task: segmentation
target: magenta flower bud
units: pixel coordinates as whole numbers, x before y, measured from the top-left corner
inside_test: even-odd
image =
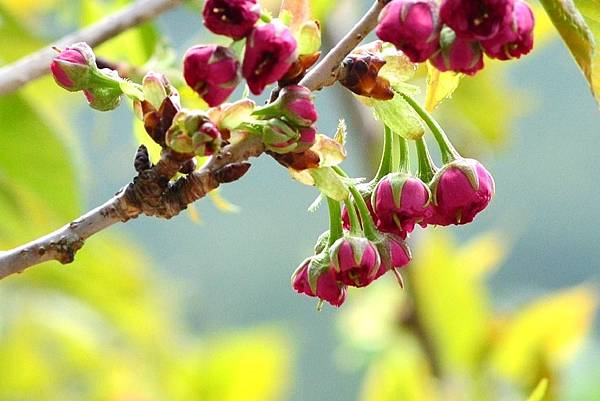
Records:
[[[295,291],[313,297],[317,297],[329,303],[333,306],[339,307],[343,304],[346,298],[347,291],[346,286],[338,282],[336,278],[336,273],[331,267],[317,277],[316,282],[316,290],[311,286],[309,276],[309,271],[311,264],[320,255],[316,255],[303,261],[301,265],[297,269],[292,276],[292,286]]]
[[[222,46],[212,45],[201,45],[190,48],[184,56],[183,69],[183,73],[186,83],[211,107],[217,106],[225,101],[235,89],[240,80],[239,71],[239,62],[231,50]]]
[[[432,213],[428,207],[430,202],[430,192],[428,186],[420,179],[404,173],[390,173],[382,178],[378,183],[372,195],[371,201],[373,209],[379,220],[378,226],[385,227],[390,227],[397,226],[400,231],[401,235],[405,238],[407,234],[412,232],[416,224],[423,222]]]
[[[93,71],[97,69],[95,62],[95,56],[92,49],[85,43],[81,42],[76,44],[61,51],[53,60],[50,67],[53,77],[58,85],[69,91],[78,91],[87,88]]]
[[[206,0],[204,7],[203,14],[205,26],[214,33],[227,36],[237,40],[244,38],[251,32],[255,24],[260,17],[260,7],[255,0]]]
[[[377,246],[381,259],[381,264],[375,277],[377,279],[391,269],[396,269],[404,267],[411,261],[412,257],[410,249],[402,238],[393,234],[383,234],[383,237],[381,241],[377,242]]]
[[[514,9],[512,15],[512,23],[505,25],[503,29],[496,35],[489,39],[481,42],[482,46],[489,57],[501,60],[508,60],[514,58],[519,58],[532,50],[534,38],[533,33],[535,22],[534,14],[528,5],[524,1],[517,0],[514,5]]]
[[[329,250],[332,265],[337,273],[337,277],[340,282],[344,284],[356,287],[365,287],[373,281],[381,263],[379,253],[375,245],[365,237],[344,236],[333,243]]]
[[[479,42],[466,40],[457,36],[449,29],[445,28],[442,30],[441,43],[441,48],[430,60],[431,64],[441,71],[450,71],[460,72],[469,75],[473,75],[484,67],[483,56]]]
[[[293,151],[297,153],[303,152],[307,150],[315,143],[317,131],[314,127],[303,127],[305,128],[300,128],[299,132],[300,136],[297,142],[297,146]]]
[[[458,159],[443,166],[435,175],[432,181],[431,186],[433,205],[433,215],[426,220],[427,224],[441,225],[460,224],[470,223],[478,213],[485,209],[491,200],[495,190],[494,179],[481,163],[473,159]]]
[[[294,85],[285,87],[281,91],[278,100],[275,102],[280,102],[281,109],[285,118],[292,123],[301,127],[309,127],[316,122],[318,118],[316,108],[313,102],[312,92],[304,86]]]
[[[255,110],[252,114],[263,119],[270,118],[276,118],[283,117],[292,125],[298,127],[311,127],[318,119],[316,108],[313,102],[313,96],[311,91],[307,87],[296,85],[291,85],[281,89],[280,93],[275,101]]]
[[[436,0],[393,0],[382,10],[376,32],[380,39],[393,44],[400,50],[407,55],[412,62],[422,62],[428,59],[439,47],[439,35],[441,27],[438,15],[438,6]]]
[[[200,112],[187,110],[184,109],[178,112],[173,119],[172,125],[166,133],[165,142],[167,146],[178,153],[187,154],[194,154],[200,156],[210,156],[220,149],[222,140],[220,132],[214,124],[210,121],[206,115]]]
[[[245,53],[242,68],[242,74],[247,81],[248,86],[253,94],[258,95],[263,91],[266,86],[279,80],[284,76],[296,58],[297,42],[287,27],[278,22],[273,22],[255,28],[247,38]]]
[[[454,30],[459,37],[466,40],[483,40],[490,39],[499,32],[506,26],[511,24],[514,0],[443,0],[440,7],[440,17],[443,23],[447,25]]]

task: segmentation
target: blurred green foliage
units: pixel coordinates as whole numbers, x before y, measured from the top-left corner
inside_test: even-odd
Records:
[[[293,355],[285,333],[276,326],[227,333],[211,338],[198,338],[178,319],[182,314],[167,296],[175,288],[153,272],[152,265],[138,248],[126,238],[110,232],[93,237],[77,256],[76,262],[64,268],[53,262],[3,281],[0,290],[0,398],[4,401],[39,400],[198,400],[217,401],[240,400],[259,401],[278,400],[286,393]],[[75,134],[71,132],[63,112],[76,98],[61,90],[47,77],[14,94],[0,98],[0,209],[0,249],[16,246],[52,230],[82,213],[78,182],[85,167]],[[25,25],[36,13],[62,4],[58,1],[32,2],[20,1],[0,1],[1,31],[5,39],[0,47],[0,60],[11,61],[42,45],[42,40]],[[133,63],[144,63],[151,55],[157,39],[156,28],[149,24],[133,30],[102,46],[99,52]],[[109,13],[124,2],[83,0],[72,6],[81,7],[80,21],[72,21],[74,26],[91,22]],[[216,196],[217,202],[226,203]]]
[[[340,352],[346,355],[353,354],[354,363],[363,363],[369,366],[361,397],[362,401],[509,400],[525,400],[542,380],[548,379],[548,390],[542,398],[544,384],[532,395],[533,399],[558,400],[562,383],[560,373],[572,358],[589,331],[598,305],[598,296],[595,289],[585,286],[563,290],[529,302],[512,312],[495,312],[485,282],[498,268],[506,255],[507,247],[502,237],[494,233],[483,235],[466,244],[458,245],[452,237],[438,230],[425,235],[406,274],[406,290],[402,291],[390,279],[368,290],[351,294],[349,307],[345,309],[339,327],[345,341]]]

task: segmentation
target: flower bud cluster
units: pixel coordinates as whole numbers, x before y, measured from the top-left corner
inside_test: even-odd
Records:
[[[68,91],[75,92],[82,91],[90,106],[95,109],[101,111],[106,111],[115,109],[120,103],[120,99],[123,92],[120,85],[122,81],[117,72],[108,68],[99,69],[96,64],[96,58],[92,49],[85,43],[81,42],[75,44],[60,51],[58,55],[54,58],[50,66],[51,72],[57,84]]]
[[[320,26],[314,21],[307,21],[294,33],[279,20],[261,19],[261,10],[256,0],[207,0],[204,5],[203,14],[205,26],[214,33],[227,36],[234,40],[230,48],[217,45],[200,45],[190,48],[184,56],[183,73],[186,82],[209,106],[214,107],[224,102],[236,88],[243,77],[251,92],[256,95],[261,94],[267,86],[279,81],[284,86],[297,83],[307,70],[315,63],[319,56],[320,38]],[[241,47],[235,43],[245,39],[245,48],[241,62],[234,49]]]
[[[430,128],[440,149],[443,166],[438,169],[431,159],[427,146],[423,138],[415,140],[419,168],[415,175],[410,170],[410,153],[407,140],[398,136],[386,127],[383,153],[379,170],[375,178],[367,183],[349,187],[352,197],[344,202],[344,208],[340,210],[339,203],[329,199],[330,233],[321,236],[315,249],[316,254],[304,261],[293,274],[292,285],[297,292],[320,298],[335,306],[340,306],[346,298],[347,287],[365,287],[389,271],[394,272],[402,285],[399,269],[407,265],[411,259],[411,253],[405,241],[418,224],[424,228],[431,226],[463,225],[472,222],[477,214],[485,209],[493,197],[495,186],[492,176],[479,161],[461,157],[444,132],[430,115],[410,97],[404,96],[408,104],[412,106]],[[398,146],[397,158],[392,158],[392,146]]]
[[[376,33],[380,39],[392,43],[401,50],[414,62],[422,62],[428,60],[441,71],[453,71],[473,75],[484,67],[483,54],[495,59],[506,60],[520,57],[530,52],[533,46],[534,15],[529,6],[522,0],[442,0],[440,4],[435,0],[393,0],[382,10]]]

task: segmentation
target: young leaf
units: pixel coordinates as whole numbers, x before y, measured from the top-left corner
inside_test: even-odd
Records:
[[[426,109],[431,112],[443,101],[449,98],[458,87],[462,74],[451,71],[446,72],[442,72],[435,68],[428,62],[427,67],[428,72],[427,79],[427,86],[425,104]]]
[[[343,179],[329,167],[321,167],[299,171],[290,168],[288,170],[294,179],[306,185],[317,187],[323,194],[335,200],[342,201],[348,197],[349,191]]]
[[[391,100],[383,101],[378,100],[373,102],[373,110],[376,118],[386,125],[396,134],[400,135],[405,138],[411,140],[418,139],[424,135],[424,129],[421,120],[411,107],[406,102],[400,95],[396,94]]]
[[[597,48],[600,44],[600,1],[596,0],[541,0],[542,4],[552,21],[589,83],[596,100],[600,103],[600,49]]]
[[[338,123],[338,125],[336,133],[334,137],[335,140],[343,146],[345,145],[347,134],[347,127],[346,123],[344,119],[340,119]]]

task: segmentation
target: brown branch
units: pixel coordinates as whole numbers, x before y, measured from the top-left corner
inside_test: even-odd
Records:
[[[141,171],[131,184],[125,187],[103,205],[89,212],[67,225],[43,237],[11,250],[0,252],[0,278],[22,271],[27,268],[46,261],[56,260],[62,263],[70,263],[87,238],[118,222],[124,222],[137,217],[141,214],[165,218],[171,218],[185,209],[187,205],[203,197],[222,183],[234,181],[243,175],[248,169],[248,164],[242,162],[251,157],[257,157],[264,152],[264,147],[259,137],[252,135],[235,144],[226,146],[217,154],[212,156],[202,168],[172,183],[171,179],[184,164],[185,160],[178,161],[166,152],[157,164],[148,168],[143,168],[144,163],[136,159],[136,168]],[[377,16],[386,1],[378,0],[367,13],[323,60],[317,64],[300,83],[312,90],[317,90],[332,84],[332,74],[350,51],[354,49],[375,26],[377,21]]]
[[[314,90],[319,90],[325,87],[333,85],[336,82],[341,61],[376,27],[379,15],[384,6],[390,0],[377,0],[370,8],[367,12],[340,41],[323,59],[319,64],[319,68],[312,69],[300,83]]]
[[[139,0],[115,13],[108,16],[94,24],[79,31],[72,33],[45,47],[36,52],[0,69],[0,95],[12,92],[31,81],[36,79],[48,73],[50,64],[56,53],[51,47],[62,48],[78,42],[85,42],[93,48],[98,45],[134,26],[141,24],[182,3],[182,0]]]

